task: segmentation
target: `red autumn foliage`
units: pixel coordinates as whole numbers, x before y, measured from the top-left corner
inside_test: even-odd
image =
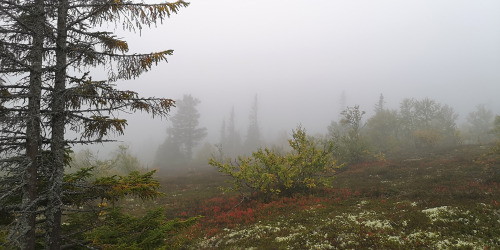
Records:
[[[270,216],[285,215],[289,212],[300,210],[319,209],[333,206],[351,197],[361,195],[360,191],[353,192],[349,189],[340,189],[330,188],[322,190],[324,194],[321,198],[313,195],[299,195],[291,197],[286,197],[266,203],[258,200],[243,200],[239,197],[232,197],[218,196],[202,202],[200,205],[190,211],[185,211],[177,215],[184,217],[203,215],[204,217],[199,224],[191,228],[186,234],[191,236],[197,232],[202,233],[204,237],[211,237],[215,235],[225,228],[233,228],[240,226],[248,225],[264,219]]]

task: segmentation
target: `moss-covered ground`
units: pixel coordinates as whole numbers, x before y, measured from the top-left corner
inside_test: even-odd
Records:
[[[145,206],[164,206],[169,218],[203,215],[198,224],[167,240],[166,248],[197,249],[399,249],[500,249],[500,165],[493,156],[483,156],[489,150],[485,147],[464,146],[459,148],[402,156],[398,158],[352,165],[340,171],[331,188],[311,193],[279,198],[269,201],[241,199],[238,194],[222,194],[217,187],[224,184],[224,177],[208,167],[185,175],[162,178],[163,190],[167,195],[156,201]]]

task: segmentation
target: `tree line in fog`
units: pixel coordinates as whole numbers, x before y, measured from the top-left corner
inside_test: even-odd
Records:
[[[335,155],[338,160],[345,163],[362,161],[382,157],[392,157],[406,153],[413,153],[457,146],[464,144],[485,144],[493,142],[496,136],[492,129],[500,124],[500,118],[483,105],[479,105],[466,116],[465,123],[457,125],[458,115],[452,107],[429,98],[418,99],[412,98],[403,99],[397,109],[387,108],[382,93],[374,107],[344,106],[337,119],[332,121],[326,129],[326,133],[313,135],[316,140],[331,140],[335,146]],[[197,110],[202,101],[191,95],[184,95],[183,99],[177,101],[174,115],[169,119],[167,129],[167,137],[158,149],[155,161],[155,167],[166,170],[183,170],[207,164],[208,159],[212,157],[223,158],[235,158],[241,155],[250,155],[260,147],[267,146],[279,151],[289,151],[286,135],[273,140],[262,137],[262,125],[259,121],[259,98],[255,96],[249,113],[246,131],[241,131],[236,128],[235,120],[236,113],[233,105],[226,119],[222,120],[218,141],[209,143],[204,141],[207,135],[207,129],[199,123],[200,114]],[[366,108],[373,108],[373,115],[368,118]]]

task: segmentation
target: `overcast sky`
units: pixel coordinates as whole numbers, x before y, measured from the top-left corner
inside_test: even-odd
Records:
[[[142,35],[124,34],[129,43],[132,52],[148,52],[169,49],[176,50],[167,63],[161,64],[148,73],[135,80],[119,84],[121,88],[134,90],[143,95],[178,99],[188,93],[201,100],[202,125],[208,128],[209,139],[218,140],[222,119],[227,118],[233,104],[237,115],[237,124],[244,135],[253,98],[256,93],[259,99],[259,117],[262,130],[267,138],[280,129],[290,130],[300,123],[313,133],[324,132],[331,121],[338,118],[340,97],[344,90],[348,106],[359,104],[363,110],[371,111],[382,92],[390,108],[397,108],[402,98],[430,98],[453,107],[462,118],[480,103],[500,114],[500,0],[259,0],[192,0],[190,5],[158,27],[142,31]],[[130,144],[133,149],[150,149],[151,156],[166,136],[167,120],[148,120],[145,115],[131,117],[126,135],[118,139]]]

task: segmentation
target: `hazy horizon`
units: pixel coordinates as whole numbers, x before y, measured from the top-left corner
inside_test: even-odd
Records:
[[[429,0],[341,1],[232,1],[219,1],[191,1],[191,5],[155,28],[141,30],[143,35],[118,32],[128,40],[132,52],[147,52],[174,49],[174,55],[168,58],[169,63],[160,64],[138,79],[117,83],[120,88],[134,90],[142,95],[180,99],[185,94],[190,94],[199,99],[200,124],[208,129],[207,141],[214,144],[218,138],[222,121],[228,118],[231,108],[235,108],[238,128],[244,137],[253,96],[259,95],[259,122],[263,135],[268,138],[283,130],[288,132],[301,123],[310,133],[324,133],[329,123],[337,119],[340,111],[340,96],[345,92],[347,106],[358,105],[370,115],[380,94],[384,95],[387,106],[395,110],[404,98],[429,98],[453,107],[461,120],[479,104],[483,104],[496,114],[500,114],[500,17],[500,1],[433,1]],[[168,121],[157,119],[153,120],[142,114],[123,116],[130,120],[124,136],[115,138],[131,146],[132,151],[147,165],[154,156],[157,146],[165,140]],[[117,146],[111,145],[93,147],[105,153]]]

